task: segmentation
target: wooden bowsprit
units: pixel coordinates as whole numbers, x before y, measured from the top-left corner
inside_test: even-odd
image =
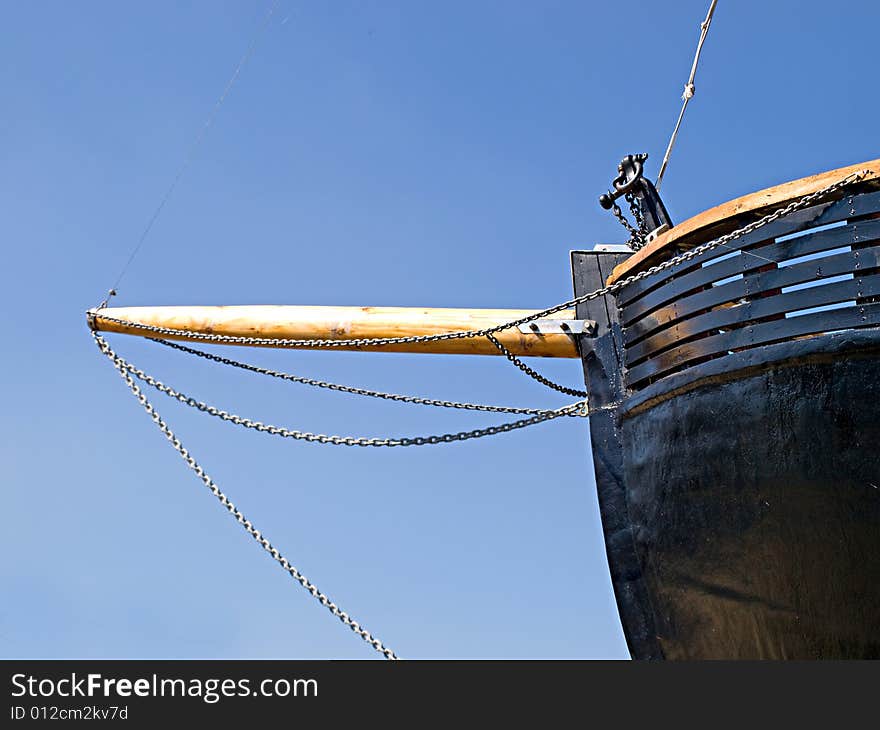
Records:
[[[90,310],[94,330],[150,337],[157,335],[148,328],[176,330],[181,334],[168,335],[167,339],[204,341],[203,335],[265,340],[264,346],[287,347],[282,341],[273,345],[272,340],[316,340],[315,349],[321,347],[320,342],[334,340],[334,349],[382,352],[404,352],[430,354],[498,355],[500,350],[484,337],[458,338],[398,344],[356,344],[357,341],[381,338],[414,338],[490,328],[533,315],[535,310],[374,307],[353,307],[264,305],[260,306],[182,306],[107,308]],[[550,318],[542,318],[526,325],[502,330],[494,336],[516,356],[563,358],[578,358],[575,337],[589,331],[593,323],[576,320],[574,310],[566,310]],[[297,349],[311,349],[306,341]],[[229,340],[226,344],[240,344]]]

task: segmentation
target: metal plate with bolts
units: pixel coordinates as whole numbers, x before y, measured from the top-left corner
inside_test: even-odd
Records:
[[[542,335],[551,334],[588,335],[594,333],[596,328],[596,322],[591,320],[570,320],[547,318],[542,318],[518,326],[519,331],[524,334],[531,334]]]

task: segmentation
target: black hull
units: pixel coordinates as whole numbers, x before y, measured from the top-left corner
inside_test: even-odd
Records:
[[[848,336],[840,333],[809,342],[810,347],[786,344],[777,348],[802,350],[746,377],[706,384],[620,416],[627,501],[635,549],[650,602],[649,609],[662,656],[672,659],[735,658],[880,658],[880,418],[880,335]]]
[[[856,231],[857,202],[879,208],[876,192],[818,207],[789,221],[790,231],[822,224],[835,215],[848,225],[817,234],[837,237],[824,247],[831,250],[841,236],[852,235],[854,297],[844,305],[806,317],[773,316],[715,329],[695,338],[686,327],[713,316],[731,318],[732,307],[768,307],[788,294],[772,277],[790,276],[795,267],[761,265],[760,272],[743,274],[751,293],[719,308],[687,311],[688,301],[703,301],[721,291],[717,283],[691,289],[686,276],[707,278],[707,267],[640,285],[644,293],[623,293],[616,302],[580,304],[577,316],[600,321],[598,337],[581,341],[592,407],[615,406],[591,417],[591,435],[598,493],[610,570],[624,631],[634,659],[828,659],[880,658],[880,330],[874,320],[878,298],[863,285],[879,273],[870,255],[878,242],[876,220]],[[577,295],[597,288],[622,256],[575,251],[573,269]],[[663,287],[679,287],[672,300],[676,318],[649,332],[659,346],[645,357],[646,341],[632,334],[658,312],[654,303],[637,313],[640,302],[663,301]],[[753,236],[740,246],[791,247],[804,245]],[[800,297],[828,297],[822,285],[804,289]]]

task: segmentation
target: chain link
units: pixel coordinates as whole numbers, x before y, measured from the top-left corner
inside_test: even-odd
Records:
[[[638,228],[632,226],[623,213],[619,205],[616,202],[612,204],[611,212],[630,235],[627,245],[636,250],[640,249],[645,245],[644,236],[641,230],[641,226]],[[626,198],[630,203],[631,210],[635,211],[636,209],[631,200],[628,194]]]
[[[505,433],[559,418],[573,415],[588,416],[586,401],[579,401],[561,408],[547,411],[527,418],[473,430],[435,435],[393,438],[373,438],[319,434],[285,428],[245,418],[200,401],[172,388],[157,380],[116,354],[103,337],[93,332],[93,336],[99,348],[116,366],[166,395],[188,406],[228,422],[256,431],[293,439],[326,444],[365,447],[396,447],[432,445],[468,440]]]
[[[405,403],[471,411],[502,413],[522,415],[540,415],[550,412],[546,409],[489,405],[433,399],[370,390],[313,379],[260,367],[227,358],[169,341],[153,338],[147,338],[149,341],[197,356],[214,362],[256,373],[288,381],[345,393]],[[586,393],[574,392],[568,394],[578,396],[586,396]],[[576,417],[584,415],[573,411],[570,415]]]
[[[635,228],[629,225],[628,221],[621,215],[617,215],[618,220],[625,224],[626,229],[631,233],[630,240],[626,243],[634,250],[638,250],[642,248],[646,245],[647,227],[642,214],[641,207],[633,192],[625,193],[625,198],[628,203],[635,222]]]
[[[652,266],[609,285],[551,307],[514,320],[482,329],[456,331],[437,334],[379,338],[360,338],[348,340],[334,339],[308,339],[262,338],[194,332],[187,330],[154,326],[100,314],[102,320],[132,329],[164,336],[211,343],[292,348],[326,349],[422,343],[484,337],[547,317],[580,304],[618,291],[632,283],[645,279],[659,272],[685,262],[732,241],[811,204],[821,198],[862,179],[871,171],[866,169],[853,173],[822,189],[798,199],[779,209],[718,238],[695,247],[668,260]],[[93,310],[88,313],[89,320],[94,330],[97,313]]]
[[[287,573],[344,624],[387,659],[396,660],[398,656],[339,607],[281,554],[226,496],[212,479],[192,456],[168,426],[134,381],[126,362],[114,354],[98,334],[93,333],[94,338],[103,352],[108,355],[119,373],[131,391],[157,426],[188,466],[234,518]]]
[[[547,378],[530,367],[508,349],[494,336],[494,335],[490,334],[486,337],[505,357],[519,369],[533,379],[549,388],[561,393],[572,396],[585,398],[589,395],[587,392],[567,387],[557,383]]]
[[[634,193],[630,192],[625,194],[625,198],[629,205],[638,230],[643,237],[646,233],[646,224],[642,212],[641,206]]]

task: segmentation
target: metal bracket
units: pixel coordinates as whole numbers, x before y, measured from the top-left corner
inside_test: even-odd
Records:
[[[612,182],[613,189],[607,193],[600,196],[599,201],[602,208],[610,210],[618,198],[630,192],[634,192],[634,188],[643,177],[644,170],[643,166],[648,157],[647,153],[625,156],[618,167],[619,174]]]
[[[551,334],[584,335],[594,335],[598,324],[592,320],[571,320],[548,318],[541,318],[518,326],[519,331],[524,334],[544,335]]]
[[[612,182],[612,190],[599,197],[600,206],[609,210],[613,208],[617,199],[627,195],[632,204],[637,206],[644,225],[642,233],[647,235],[656,232],[665,225],[669,227],[673,225],[668,213],[653,183],[644,176],[644,164],[648,157],[647,153],[625,156],[618,166],[618,175]]]
[[[658,236],[671,229],[669,223],[664,223],[649,233],[646,238],[645,243],[648,244],[652,243]]]
[[[625,244],[596,244],[588,251],[598,253],[612,253],[631,254],[635,252],[631,247]]]

